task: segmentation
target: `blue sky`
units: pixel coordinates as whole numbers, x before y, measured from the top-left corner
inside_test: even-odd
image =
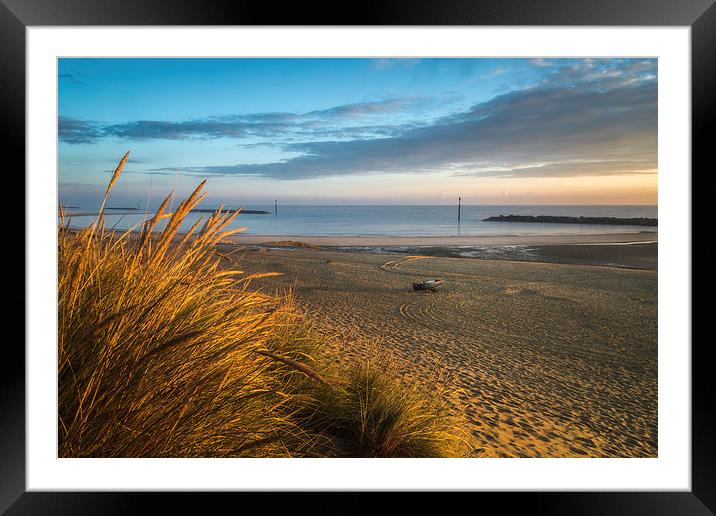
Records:
[[[631,59],[59,59],[58,70],[59,197],[65,204],[95,205],[117,160],[129,149],[132,155],[114,195],[117,202],[145,202],[149,193],[156,199],[174,187],[180,196],[208,177],[208,202],[258,206],[279,198],[286,203],[444,203],[460,195],[469,202],[490,204],[593,203],[656,203],[656,60]]]

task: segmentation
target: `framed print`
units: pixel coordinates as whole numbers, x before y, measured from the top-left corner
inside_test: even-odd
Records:
[[[703,344],[691,345],[691,168],[702,167],[713,104],[715,9],[708,0],[683,6],[673,2],[584,3],[433,5],[395,2],[348,17],[289,9],[272,14],[252,3],[143,2],[103,3],[2,1],[2,54],[7,155],[14,155],[26,181],[26,351],[4,365],[2,440],[3,509],[10,514],[109,512],[145,503],[137,491],[470,491],[495,498],[522,491],[519,500],[553,513],[709,514],[716,506],[713,484],[713,402]]]

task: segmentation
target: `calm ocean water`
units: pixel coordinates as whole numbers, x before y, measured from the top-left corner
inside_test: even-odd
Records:
[[[264,235],[329,236],[422,236],[524,235],[537,234],[591,234],[654,231],[658,228],[632,226],[517,223],[493,222],[482,221],[486,217],[511,214],[529,215],[639,217],[657,217],[657,206],[631,205],[588,206],[584,205],[534,206],[485,206],[471,205],[463,206],[461,220],[458,225],[456,206],[425,206],[407,205],[373,206],[366,205],[318,206],[279,205],[278,215],[273,215],[273,206],[245,206],[249,209],[272,211],[270,215],[260,214],[238,214],[232,226],[248,228],[246,233]],[[109,211],[106,226],[127,229],[140,223],[145,214],[133,212],[116,214]],[[80,227],[91,223],[92,217],[73,216],[71,222],[72,227]],[[191,213],[187,220],[186,229],[192,224],[201,214]]]

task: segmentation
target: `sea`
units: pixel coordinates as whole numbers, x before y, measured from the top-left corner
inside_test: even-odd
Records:
[[[557,235],[656,232],[656,227],[616,225],[544,224],[540,223],[488,222],[484,218],[502,215],[533,215],[603,217],[618,217],[622,218],[641,217],[657,218],[657,205],[462,205],[459,221],[457,206],[435,205],[279,205],[276,213],[273,205],[261,206],[245,206],[244,209],[269,211],[269,214],[238,214],[231,227],[246,227],[245,234],[288,236],[462,236]],[[146,216],[145,210],[130,211],[107,209],[106,227],[121,230],[139,227]],[[93,222],[96,211],[73,208],[66,210],[72,214],[70,227],[83,227]],[[207,217],[208,213],[190,213],[182,229],[188,229],[200,216]],[[208,210],[214,206],[199,206]]]

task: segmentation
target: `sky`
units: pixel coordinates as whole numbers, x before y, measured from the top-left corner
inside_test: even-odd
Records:
[[[58,61],[58,184],[61,203],[85,207],[98,206],[113,169],[126,151],[132,152],[112,195],[113,204],[157,204],[170,190],[184,196],[206,177],[207,205],[252,206],[272,204],[275,198],[284,204],[451,204],[459,196],[468,204],[657,204],[657,59],[520,59],[492,58],[450,59],[326,59],[322,58],[184,59],[111,59],[63,58]]]

